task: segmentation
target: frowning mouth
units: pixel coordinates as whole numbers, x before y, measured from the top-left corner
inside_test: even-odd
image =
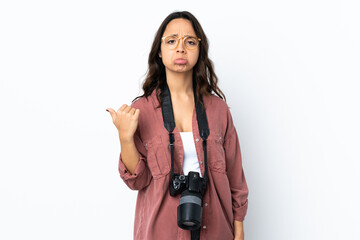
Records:
[[[187,62],[187,60],[182,58],[179,58],[175,60],[174,63],[177,64],[186,64]]]

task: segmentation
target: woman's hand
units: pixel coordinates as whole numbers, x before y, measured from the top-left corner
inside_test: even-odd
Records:
[[[235,220],[234,221],[234,240],[244,240],[244,239],[243,222],[242,222]]]
[[[131,139],[134,135],[135,132],[137,128],[140,111],[140,109],[132,108],[133,107],[126,105],[128,104],[123,104],[119,109],[118,111],[115,111],[111,108],[107,108],[106,111],[108,111],[111,115],[113,122],[117,129],[119,134],[119,138],[122,139]]]

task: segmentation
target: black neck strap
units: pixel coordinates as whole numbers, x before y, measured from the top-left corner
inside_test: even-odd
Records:
[[[174,159],[173,155],[174,147],[174,140],[175,142],[173,131],[175,128],[175,122],[174,118],[172,105],[170,92],[166,81],[162,94],[163,95],[162,112],[164,124],[165,127],[169,133],[169,139],[171,151],[171,176],[170,181],[174,180]],[[198,126],[199,130],[199,134],[203,141],[204,160],[205,164],[204,179],[206,184],[208,179],[207,160],[207,139],[209,135],[210,131],[208,125],[208,123],[205,109],[197,100],[196,96],[195,85],[193,85],[194,92],[194,96],[196,112]],[[200,95],[200,101],[203,103],[202,95]]]

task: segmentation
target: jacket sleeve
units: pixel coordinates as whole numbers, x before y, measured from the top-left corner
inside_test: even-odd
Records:
[[[133,190],[140,190],[148,186],[151,180],[152,176],[148,167],[146,161],[147,152],[143,144],[139,131],[139,124],[134,134],[134,142],[137,149],[140,155],[139,157],[139,161],[137,165],[133,174],[130,173],[127,169],[125,165],[122,160],[121,151],[120,154],[118,168],[120,175],[120,176],[128,187]],[[140,124],[140,120],[139,118],[139,122]]]
[[[248,188],[243,169],[242,164],[242,160],[239,140],[236,129],[234,125],[232,117],[229,109],[227,106],[227,128],[226,133],[224,139],[224,144],[226,163],[227,174],[231,190],[233,212],[235,220],[239,221],[243,221],[247,212],[248,204]]]

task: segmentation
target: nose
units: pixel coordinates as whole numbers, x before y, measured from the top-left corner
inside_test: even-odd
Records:
[[[185,48],[183,39],[179,39],[179,41],[176,51],[177,49],[177,53],[178,52],[184,53],[185,52]]]

